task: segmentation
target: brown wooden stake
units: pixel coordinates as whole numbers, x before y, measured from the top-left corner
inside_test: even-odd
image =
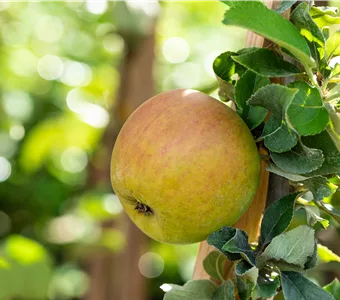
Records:
[[[269,173],[265,170],[266,164],[263,160],[261,163],[260,185],[256,195],[251,205],[245,214],[240,218],[238,222],[233,225],[235,227],[244,230],[249,235],[249,242],[255,242],[258,237],[260,224],[263,212],[266,205],[269,177]],[[200,244],[192,279],[210,279],[210,276],[205,271],[203,267],[203,261],[207,254],[217,249],[209,245],[204,241],[200,243]],[[265,39],[248,30],[246,38],[245,47],[263,47],[265,44]],[[233,277],[234,263],[228,260],[225,267],[225,272],[224,277],[227,279]],[[267,7],[273,9],[279,5],[280,1],[266,0],[264,2]],[[285,17],[289,16],[289,12],[285,12]],[[264,149],[260,149],[260,153],[263,153]]]

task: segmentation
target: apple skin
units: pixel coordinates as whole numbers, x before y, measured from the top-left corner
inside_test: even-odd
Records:
[[[191,90],[179,89],[162,93],[151,98],[134,111],[122,128],[114,146],[111,162],[111,180],[113,188],[130,218],[142,231],[152,238],[163,243],[182,244],[194,243],[204,240],[211,233],[222,227],[234,224],[249,207],[257,191],[260,174],[260,160],[256,145],[248,128],[241,118],[229,107],[213,98],[197,91]]]

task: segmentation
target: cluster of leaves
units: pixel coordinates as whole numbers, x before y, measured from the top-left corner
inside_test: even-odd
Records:
[[[251,299],[266,299],[274,296],[282,289],[285,299],[307,299],[312,300],[320,299],[329,300],[336,299],[332,295],[336,296],[340,287],[340,283],[336,280],[330,285],[326,286],[324,290],[303,276],[303,272],[315,266],[318,258],[318,248],[314,229],[307,225],[301,225],[289,231],[289,227],[294,215],[295,205],[300,193],[294,193],[282,198],[267,208],[262,219],[259,241],[256,245],[249,244],[246,232],[232,227],[224,227],[209,236],[207,242],[218,250],[210,253],[203,262],[204,270],[216,281],[204,280],[193,280],[183,286],[171,285],[172,289],[165,295],[164,300],[187,300],[191,299],[210,300],[234,299],[236,293],[241,300]],[[225,280],[224,269],[226,259],[235,263],[235,271],[236,275],[234,279]],[[340,260],[337,256],[322,245],[323,250],[334,256],[333,259]],[[218,287],[214,282],[222,282]]]
[[[329,34],[329,25],[340,24],[336,9],[331,7],[314,7],[305,2],[283,1],[277,11],[271,11],[260,1],[224,1],[228,6],[223,23],[248,29],[271,41],[271,45],[265,48],[248,48],[235,52],[225,52],[215,59],[213,66],[219,85],[219,94],[222,101],[233,101],[237,112],[249,127],[257,142],[265,146],[268,151],[268,171],[288,179],[298,192],[277,201],[266,210],[262,221],[260,238],[256,245],[249,245],[247,235],[244,231],[227,226],[208,236],[208,242],[220,251],[209,254],[204,263],[207,272],[215,279],[224,283],[218,287],[209,281],[190,282],[183,287],[173,286],[172,290],[166,294],[164,299],[233,299],[236,293],[240,299],[264,299],[272,297],[282,290],[285,298],[289,300],[308,299],[334,299],[340,282],[335,282],[324,290],[303,276],[305,271],[315,266],[317,261],[318,247],[313,226],[320,223],[323,228],[327,228],[330,222],[320,217],[320,209],[340,223],[340,213],[332,202],[333,197],[339,185],[340,163],[340,120],[338,114],[340,95],[340,63],[336,63],[336,57],[340,57],[340,32]],[[297,209],[305,209],[307,218],[307,224],[288,230],[294,214]],[[223,275],[224,262],[226,258],[231,261],[236,261],[235,270],[236,276],[234,280],[225,281]],[[294,5],[290,22],[279,14]],[[302,199],[307,192],[312,195],[307,201]]]

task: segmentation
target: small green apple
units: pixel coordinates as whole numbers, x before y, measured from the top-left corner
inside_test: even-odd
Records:
[[[248,128],[241,118],[229,107],[213,98],[197,91],[180,89],[162,93],[153,97],[140,106],[129,118],[124,125],[117,139],[113,150],[111,164],[111,179],[113,188],[130,218],[142,231],[157,241],[180,244],[192,243],[204,240],[210,233],[225,225],[233,225],[248,208],[256,192],[259,183],[260,161],[256,145]]]

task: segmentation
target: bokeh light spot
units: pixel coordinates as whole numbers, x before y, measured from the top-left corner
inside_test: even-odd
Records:
[[[0,182],[2,182],[6,180],[10,177],[11,173],[11,165],[9,161],[5,158],[0,156]]]
[[[120,53],[123,51],[124,47],[124,42],[122,38],[118,35],[111,34],[106,36],[103,39],[103,46],[105,50],[111,53]]]
[[[146,277],[149,278],[153,278],[157,277],[161,275],[164,269],[164,261],[162,257],[158,254],[153,252],[148,252],[143,255],[140,258],[138,265],[141,274]]]
[[[48,239],[52,242],[58,244],[70,243],[80,239],[86,234],[87,228],[86,221],[79,217],[72,215],[65,215],[56,218],[49,223],[48,230]]]
[[[104,197],[104,207],[106,211],[112,214],[119,214],[121,211],[122,213],[123,208],[117,196],[113,194],[109,194]]]
[[[173,81],[175,85],[175,87],[180,88],[196,88],[200,85],[201,79],[202,70],[199,64],[195,63],[187,62],[188,63],[184,63],[177,66],[176,67],[171,75]]]
[[[18,124],[16,125],[11,126],[9,134],[12,139],[16,141],[22,140],[25,135],[25,129],[22,125]]]
[[[86,101],[87,98],[89,98],[88,94],[79,89],[72,89],[68,94],[66,100],[68,106],[73,112],[77,113],[84,122],[96,128],[101,128],[105,127],[108,123],[110,118],[108,113],[105,109],[98,105]]]
[[[37,66],[37,70],[40,76],[45,79],[48,80],[55,80],[59,78],[62,75],[63,71],[63,63],[61,59],[57,56],[51,55],[44,55],[39,61]]]
[[[33,111],[33,102],[29,95],[27,93],[19,91],[14,91],[10,92],[4,93],[3,98],[3,107],[5,111],[9,116],[13,118],[21,121],[25,121],[29,119]]]
[[[167,39],[164,43],[162,48],[162,52],[166,60],[171,63],[180,63],[186,61],[190,54],[190,47],[187,41],[184,39],[180,37],[174,37]]]
[[[60,159],[62,167],[68,172],[73,173],[78,173],[82,171],[86,168],[88,161],[87,155],[86,155],[85,151],[77,147],[68,147],[62,154]]]
[[[62,20],[58,17],[46,15],[38,19],[35,29],[36,36],[42,41],[49,43],[54,43],[59,41],[63,34],[64,30],[64,26]]]
[[[85,64],[77,62],[71,61],[67,61],[64,65],[64,71],[61,77],[61,81],[65,84],[71,86],[77,87],[78,86],[85,86],[87,85],[91,82],[92,78],[92,72],[90,68]]]
[[[108,4],[106,0],[95,0],[97,1],[92,0],[88,0],[87,2],[86,0],[86,7],[87,11],[91,13],[96,15],[100,15],[105,13],[108,7]]]
[[[167,292],[171,290],[172,288],[173,287],[169,284],[163,284],[159,287],[165,292]]]
[[[9,66],[12,71],[16,74],[20,76],[29,76],[33,75],[36,71],[37,63],[38,59],[36,57],[32,52],[27,49],[18,49],[13,51],[12,50],[9,60]]]

